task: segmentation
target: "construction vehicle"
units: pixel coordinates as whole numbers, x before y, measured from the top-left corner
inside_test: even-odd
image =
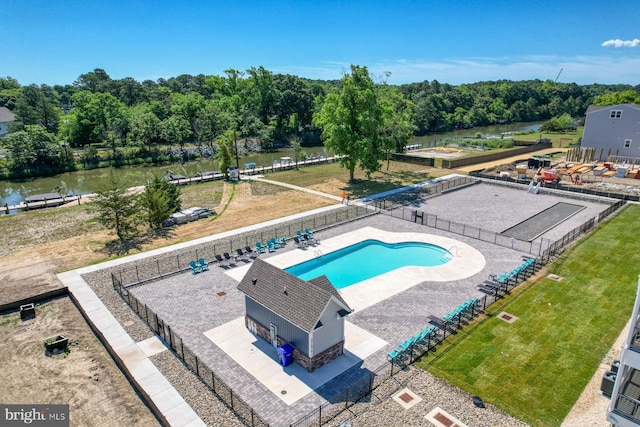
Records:
[[[541,181],[545,183],[555,183],[553,184],[560,182],[561,179],[557,173],[553,171],[545,169],[539,168],[536,173],[536,175],[535,180],[539,182]]]

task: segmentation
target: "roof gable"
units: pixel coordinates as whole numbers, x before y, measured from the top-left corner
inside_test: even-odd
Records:
[[[352,311],[332,285],[327,278],[317,278],[309,282],[300,279],[257,257],[248,271],[240,282],[237,288],[250,298],[307,332],[312,332],[330,300],[334,299],[343,310]],[[329,291],[327,284],[333,289]]]
[[[0,106],[0,123],[7,123],[11,122],[15,120],[15,115],[6,107],[2,106],[1,108]]]
[[[337,300],[347,307],[348,307],[346,302],[337,290],[332,284],[325,274],[310,280],[309,282],[325,290],[335,296]]]

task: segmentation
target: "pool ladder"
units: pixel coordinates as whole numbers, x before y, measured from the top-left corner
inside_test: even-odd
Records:
[[[323,254],[321,250],[318,250],[314,251],[314,258],[319,259],[321,259],[323,256]]]
[[[451,260],[454,256],[457,257],[459,256],[458,252],[458,248],[457,246],[453,246],[448,249],[448,253],[451,254],[451,258],[446,254],[442,255],[441,260],[442,261],[447,261]]]

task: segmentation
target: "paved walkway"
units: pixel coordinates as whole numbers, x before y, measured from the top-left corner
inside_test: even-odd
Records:
[[[179,427],[205,427],[206,425],[151,361],[150,357],[167,349],[156,336],[152,338],[136,343],[115,318],[80,275],[104,268],[103,264],[58,274],[59,280],[66,286],[83,313],[89,320],[92,326],[103,342],[112,356],[126,373],[127,377],[136,387],[164,424]]]

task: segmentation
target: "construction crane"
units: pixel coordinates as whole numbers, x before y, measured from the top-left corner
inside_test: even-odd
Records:
[[[563,69],[562,67],[557,75],[556,80],[555,78],[554,83],[557,82],[559,77],[563,70]]]

